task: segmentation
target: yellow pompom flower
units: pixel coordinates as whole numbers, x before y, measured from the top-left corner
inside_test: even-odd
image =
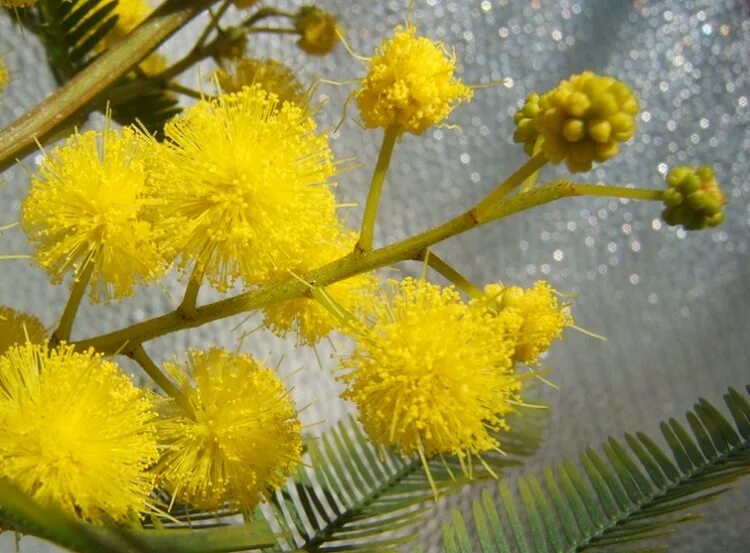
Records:
[[[146,0],[119,0],[111,15],[117,16],[117,21],[114,27],[99,44],[98,48],[104,50],[120,40],[137,27],[151,13],[152,9]],[[99,0],[99,7],[103,7],[112,0]]]
[[[34,316],[13,309],[9,307],[0,305],[0,355],[4,354],[12,346],[28,342],[36,344],[43,343],[46,338],[46,331],[41,321]]]
[[[634,94],[626,84],[611,77],[599,75],[592,72],[585,72],[573,76],[539,98],[539,110],[535,118],[536,127],[544,138],[544,152],[549,160],[555,163],[565,160],[570,172],[582,172],[590,170],[594,161],[603,162],[619,153],[619,143],[627,141],[633,136],[636,126],[635,117],[639,110],[639,104]]]
[[[264,325],[281,337],[292,331],[296,332],[299,344],[314,345],[334,330],[342,330],[342,319],[338,318],[317,299],[303,297],[272,304],[264,308]],[[341,314],[344,319],[350,314],[366,314],[370,312],[374,295],[378,285],[376,277],[371,274],[361,274],[324,287],[325,295],[334,302],[333,309],[343,308],[345,312]],[[309,250],[299,260],[294,272],[300,275],[333,261],[351,252],[357,240],[357,234],[345,231],[331,241]],[[280,274],[280,278],[288,279],[290,274]]]
[[[145,512],[154,479],[146,469],[157,460],[153,405],[112,362],[104,360],[92,351],[77,353],[72,346],[64,344],[50,351],[47,345],[26,344],[9,348],[0,358],[0,477],[7,478],[37,501],[94,523],[105,523],[111,520],[126,522],[133,513]]]
[[[470,100],[472,96],[472,90],[454,77],[456,67],[455,56],[447,53],[444,46],[425,37],[418,37],[414,25],[405,28],[397,27],[393,36],[382,43],[377,54],[371,59],[369,69],[356,96],[359,109],[365,127],[372,128],[396,126],[402,131],[419,135],[431,126],[443,122],[458,104]]]
[[[174,404],[168,407],[160,424],[160,438],[166,448],[155,470],[158,483],[181,500],[203,509],[215,509],[224,504],[250,509],[265,497],[268,491],[281,486],[300,464],[302,451],[301,426],[288,392],[279,378],[248,355],[231,353],[215,348],[205,351],[191,351],[186,367],[170,363],[164,366],[181,384],[195,418],[186,417]]]
[[[511,340],[503,342],[504,328],[498,319],[463,302],[454,287],[445,288],[408,278],[399,283],[391,281],[391,293],[376,304],[373,320],[354,328],[355,349],[351,355],[343,360],[343,366],[352,370],[342,377],[347,386],[343,397],[355,401],[363,427],[375,443],[395,449],[407,456],[419,452],[423,459],[439,454],[471,455],[498,449],[500,444],[490,432],[507,426],[506,415],[513,410],[509,401],[518,397],[522,382],[515,375],[511,360],[514,345]]]
[[[726,202],[726,198],[717,181],[710,166],[695,167],[685,165],[672,168],[665,179],[668,187],[664,194],[665,208],[661,216],[668,225],[681,225],[688,230],[698,230],[708,227],[715,227],[722,223],[724,219],[723,207]]]
[[[243,87],[257,84],[266,91],[277,95],[279,102],[291,102],[303,107],[307,107],[309,100],[309,96],[291,69],[283,63],[273,59],[242,58],[224,68],[219,69],[215,74],[222,91],[230,93],[241,91]]]
[[[91,297],[94,302],[132,295],[134,286],[138,280],[149,283],[162,275],[164,265],[152,241],[151,225],[142,218],[146,176],[144,148],[131,129],[123,129],[121,133],[110,128],[108,124],[102,132],[89,131],[71,136],[65,143],[45,156],[37,174],[32,177],[30,191],[22,206],[22,227],[35,247],[35,260],[51,275],[53,282],[59,283],[65,273],[72,272],[78,278],[89,261],[93,263]]]
[[[182,268],[191,262],[219,290],[226,290],[238,276],[248,285],[266,281],[271,276],[294,268],[298,258],[338,228],[334,199],[328,182],[335,172],[333,157],[326,137],[316,134],[316,125],[303,108],[287,102],[279,105],[278,97],[255,85],[238,92],[199,102],[165,126],[165,144],[151,143],[155,153],[150,170],[150,185],[155,204],[150,216],[160,234],[160,245],[170,257],[180,257]]]
[[[484,298],[475,300],[474,304],[487,309],[501,319],[506,319],[511,338],[514,344],[513,360],[531,365],[538,363],[540,355],[549,349],[553,341],[560,338],[565,327],[573,324],[573,320],[567,308],[560,305],[554,291],[546,281],[537,281],[533,287],[525,290],[517,286],[504,287],[500,284],[489,284],[484,289]]]
[[[310,5],[301,7],[294,16],[295,28],[300,37],[296,45],[307,54],[322,56],[332,52],[339,41],[338,26],[336,19],[332,15],[317,7]]]

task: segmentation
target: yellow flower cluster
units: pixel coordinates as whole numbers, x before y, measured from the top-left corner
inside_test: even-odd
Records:
[[[500,445],[491,432],[507,425],[503,417],[513,410],[508,401],[518,397],[522,382],[515,376],[512,360],[514,344],[506,328],[506,321],[464,302],[454,287],[446,288],[408,278],[398,283],[391,281],[391,291],[375,305],[372,320],[353,329],[356,347],[353,353],[343,361],[343,366],[352,370],[341,378],[348,386],[343,396],[357,403],[360,419],[369,435],[377,444],[394,448],[406,456],[419,451],[425,457],[442,454],[470,455],[497,449]]]
[[[351,314],[361,315],[368,313],[373,301],[373,295],[377,288],[377,279],[371,274],[361,274],[325,287],[325,293],[332,301],[332,309],[341,309],[345,310],[338,317],[314,298],[303,297],[270,305],[264,308],[264,325],[283,338],[290,331],[296,332],[300,344],[313,345],[336,329],[343,329],[342,319]],[[297,266],[292,269],[297,274],[303,274],[337,259],[352,251],[358,236],[348,231],[342,231],[339,235],[313,249],[306,252],[297,259]],[[278,278],[285,279],[290,275],[281,273]]]
[[[726,202],[726,198],[714,176],[713,170],[708,166],[704,166],[696,168],[691,166],[678,166],[671,169],[668,174],[666,180],[668,187],[664,194],[665,209],[662,214],[663,219],[670,225],[681,225],[688,230],[696,230],[719,225],[724,219],[723,207]]]
[[[89,131],[72,135],[63,145],[45,156],[39,171],[32,179],[29,193],[23,204],[21,225],[36,248],[35,259],[51,275],[53,282],[60,282],[65,274],[71,272],[79,279],[89,263],[93,264],[91,299],[99,301],[131,295],[136,281],[150,282],[163,275],[164,263],[154,245],[152,227],[144,218],[146,186],[146,150],[132,129],[124,129],[121,133],[106,126],[102,132]]]
[[[51,350],[46,345],[25,344],[12,347],[0,357],[0,475],[7,478],[40,503],[57,507],[69,514],[96,523],[112,520],[124,522],[134,513],[145,512],[154,477],[147,470],[158,458],[154,425],[155,415],[151,401],[112,363],[91,352],[78,353],[70,346],[63,345]]]
[[[392,37],[381,44],[377,55],[371,59],[369,69],[356,96],[359,109],[365,127],[370,128],[395,126],[402,131],[420,135],[429,127],[443,122],[457,105],[472,98],[472,90],[454,77],[456,66],[455,57],[446,53],[444,46],[425,37],[418,37],[414,25],[404,28],[398,27]]]
[[[23,344],[27,342],[39,344],[44,342],[46,338],[46,331],[41,321],[33,315],[29,315],[15,310],[9,307],[0,305],[0,355],[2,355],[13,346],[19,344]]]
[[[531,288],[526,290],[517,286],[504,287],[500,284],[489,284],[484,289],[484,297],[476,300],[476,304],[484,306],[501,318],[507,319],[510,336],[515,345],[513,356],[514,361],[532,365],[538,363],[540,355],[549,349],[553,341],[560,338],[565,327],[572,325],[573,321],[568,309],[560,305],[555,292],[547,282],[539,281]]]
[[[333,157],[326,137],[316,134],[316,125],[303,108],[289,103],[279,104],[277,96],[256,85],[209,101],[201,101],[166,125],[164,143],[153,142],[151,148],[159,153],[153,157],[150,169],[149,189],[152,200],[152,219],[160,248],[168,258],[179,258],[181,268],[190,263],[220,291],[227,290],[239,276],[248,285],[267,281],[273,275],[293,269],[299,256],[320,244],[338,225],[330,180],[335,173]]]
[[[528,154],[540,134],[544,139],[543,150],[548,159],[555,163],[565,161],[571,172],[582,172],[590,170],[594,162],[603,162],[619,153],[619,143],[629,140],[635,132],[635,117],[639,110],[638,100],[626,84],[611,77],[599,75],[592,72],[584,72],[561,82],[556,88],[540,96],[533,92],[515,117],[517,129],[513,139],[523,144]]]
[[[242,58],[216,71],[216,75],[221,91],[230,93],[241,91],[243,87],[257,85],[267,92],[276,94],[279,102],[290,102],[304,108],[309,104],[309,95],[297,78],[291,68],[281,62],[273,59]]]
[[[268,489],[281,486],[301,462],[301,426],[288,393],[276,375],[247,355],[232,354],[216,348],[206,352],[192,351],[187,365],[167,364],[166,368],[182,385],[194,415],[193,419],[179,411],[176,406],[169,406],[160,423],[160,438],[164,441],[166,449],[156,469],[158,482],[178,498],[205,509],[214,509],[224,504],[250,509],[265,497]]]

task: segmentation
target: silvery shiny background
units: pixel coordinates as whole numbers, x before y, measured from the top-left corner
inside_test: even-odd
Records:
[[[534,471],[626,431],[658,432],[658,421],[681,416],[701,396],[718,403],[727,387],[749,384],[747,329],[750,322],[749,208],[750,138],[750,5],[740,0],[635,1],[603,0],[442,2],[417,0],[412,17],[422,32],[455,48],[466,83],[508,79],[508,86],[478,90],[473,101],[457,110],[450,120],[462,130],[431,129],[421,137],[406,136],[395,152],[376,233],[380,244],[411,235],[469,207],[525,159],[520,147],[512,143],[512,114],[531,90],[544,91],[572,73],[588,69],[617,76],[631,84],[643,107],[638,132],[620,156],[578,179],[659,188],[667,168],[681,163],[712,163],[729,199],[724,226],[693,234],[662,225],[658,205],[605,199],[566,199],[442,243],[436,250],[478,284],[499,280],[526,285],[544,277],[560,290],[578,294],[573,311],[579,325],[609,338],[605,343],[570,329],[546,360],[560,389],[543,392],[553,411],[544,445],[523,470]],[[283,375],[305,368],[288,379],[299,406],[314,402],[302,415],[307,423],[336,420],[349,408],[330,392],[339,388],[331,374],[330,347],[318,349],[326,370],[321,370],[312,352],[262,331],[247,337],[244,349],[282,364]],[[676,551],[713,553],[746,551],[750,535],[750,482],[745,481],[715,503],[694,511],[706,513],[706,520],[680,528],[668,541]],[[3,97],[1,127],[44,98],[55,87],[40,46],[0,15],[0,49],[14,78]],[[68,295],[65,286],[50,287],[46,275],[22,261],[4,261],[0,266],[1,302],[37,314],[48,325],[54,325]],[[338,15],[354,50],[366,55],[406,14],[406,0],[379,2],[329,0],[320,4]],[[75,330],[77,338],[112,329],[164,312],[178,301],[182,285],[170,277],[163,287],[141,291],[137,298],[112,306],[85,306]],[[341,201],[363,201],[381,137],[379,132],[362,130],[352,109],[332,144],[340,157],[355,157],[362,166],[339,176]],[[289,37],[263,36],[252,43],[253,55],[283,58],[305,78],[350,79],[362,75],[365,67],[341,48],[326,58],[310,58],[297,51]],[[158,360],[207,344],[237,345],[239,317],[149,343],[148,350]],[[7,184],[0,191],[0,225],[16,221],[29,178],[17,167],[6,173]],[[438,551],[439,527],[453,505],[469,506],[471,492],[441,502],[421,538],[428,551]],[[330,102],[319,118],[324,128],[336,125],[350,87],[323,85],[319,90]],[[20,230],[2,235],[0,253],[18,253],[30,251]],[[198,22],[163,49],[173,58],[190,47],[189,36],[201,27]],[[23,540],[22,551],[47,551],[34,540]],[[401,264],[400,274],[418,273],[418,264]],[[545,169],[543,179],[566,174],[560,169]],[[198,86],[197,75],[184,76],[185,85]],[[359,210],[351,209],[352,226],[359,222]],[[10,549],[10,540],[0,536],[0,547]],[[212,66],[201,65],[204,79]],[[278,2],[293,10],[296,3]],[[34,155],[24,162],[33,168]]]

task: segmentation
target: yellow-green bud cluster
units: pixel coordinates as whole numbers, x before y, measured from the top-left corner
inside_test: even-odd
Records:
[[[514,116],[514,121],[516,125],[516,129],[513,135],[513,140],[517,143],[523,144],[525,153],[532,157],[535,144],[540,134],[536,126],[535,119],[540,110],[539,104],[540,96],[537,92],[532,92],[527,98],[523,106],[518,110]]]
[[[332,15],[314,6],[307,5],[300,8],[294,17],[295,27],[300,36],[297,46],[306,53],[314,55],[325,55],[332,52],[339,40],[337,20]]]
[[[724,219],[723,206],[727,201],[716,179],[712,170],[709,166],[695,167],[685,165],[672,168],[667,175],[666,180],[668,187],[663,196],[666,207],[661,215],[668,225],[681,225],[688,230],[696,230],[719,225]]]
[[[534,122],[537,130],[544,138],[543,151],[550,161],[558,163],[564,160],[571,172],[582,172],[590,170],[594,162],[603,162],[619,153],[619,143],[629,140],[636,130],[635,116],[639,110],[639,104],[633,93],[626,84],[611,77],[599,75],[592,72],[584,72],[562,82],[554,89],[541,96]]]

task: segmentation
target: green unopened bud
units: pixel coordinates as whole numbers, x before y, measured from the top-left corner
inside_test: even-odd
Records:
[[[295,27],[301,38],[297,42],[298,47],[308,54],[317,55],[326,55],[334,49],[339,40],[337,21],[332,15],[314,6],[307,5],[300,8],[294,17]]]
[[[668,187],[663,196],[665,207],[661,217],[668,225],[681,225],[687,230],[696,230],[719,225],[724,219],[723,207],[726,202],[726,198],[714,176],[712,169],[708,166],[696,168],[689,166],[678,166],[669,171],[666,181]]]

